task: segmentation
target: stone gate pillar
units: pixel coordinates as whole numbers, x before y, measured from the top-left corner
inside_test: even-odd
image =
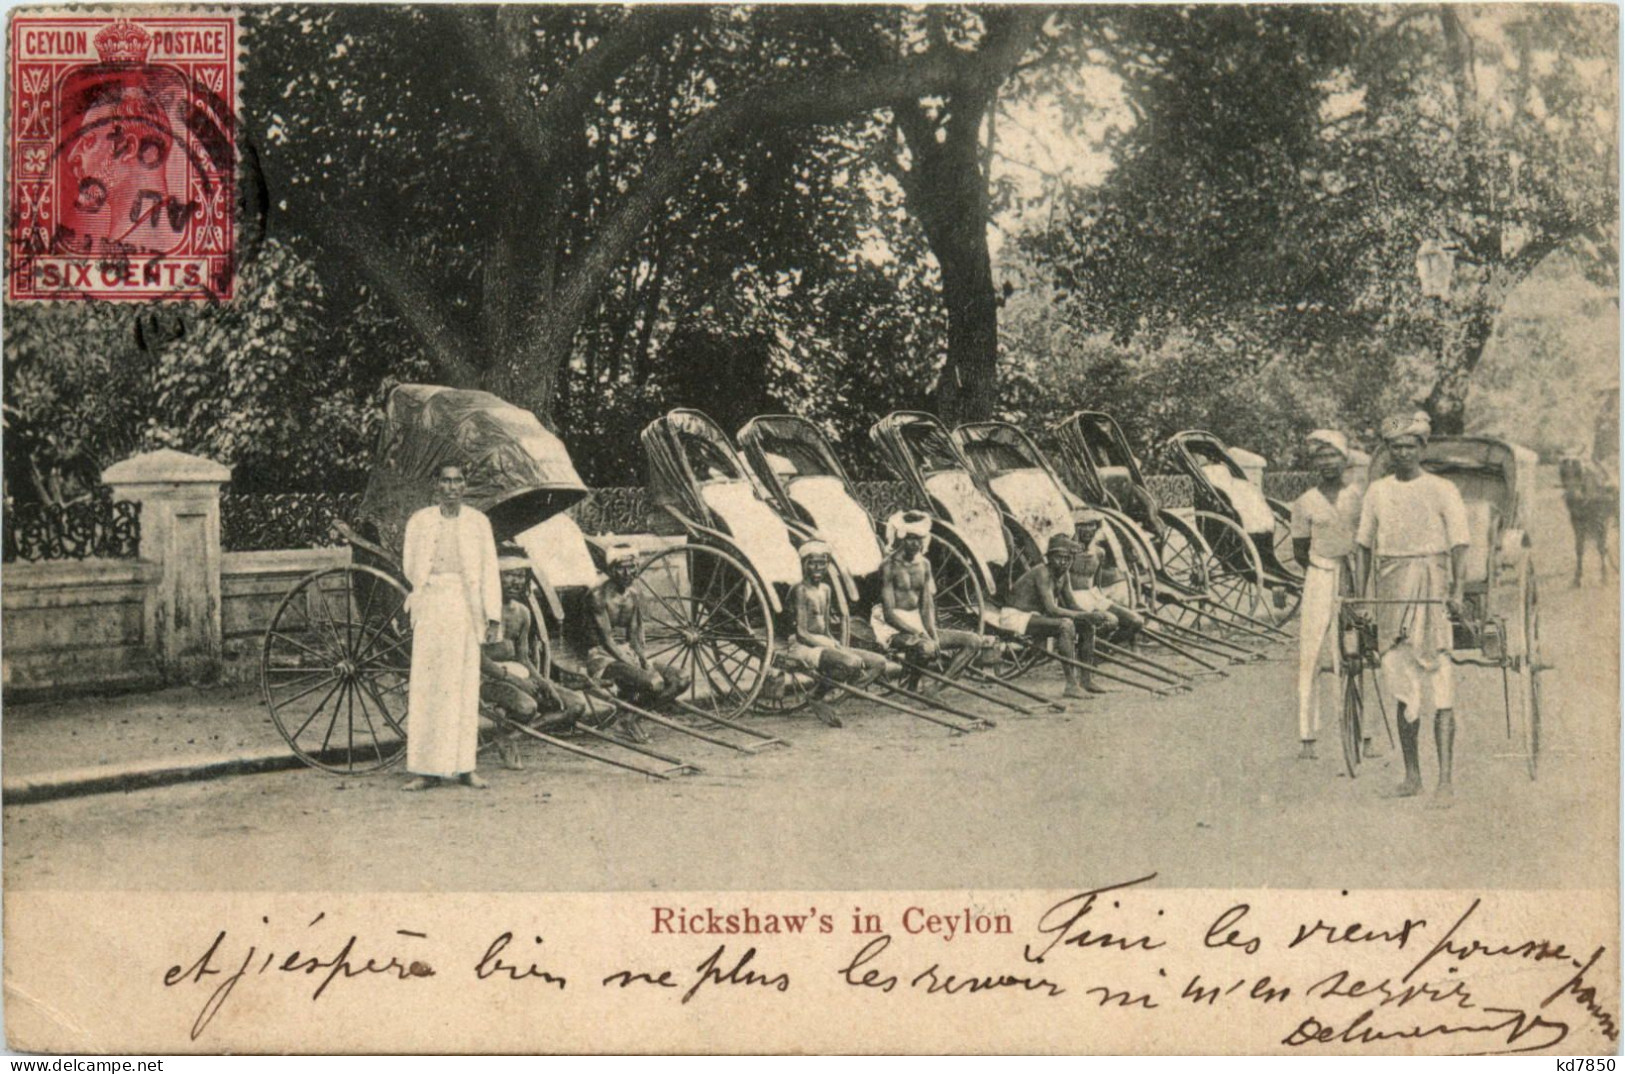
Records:
[[[140,559],[159,565],[161,573],[147,597],[147,628],[160,671],[166,681],[196,681],[217,676],[221,658],[221,585],[220,490],[231,478],[231,469],[211,460],[164,448],[123,460],[101,474],[114,499],[140,502]]]

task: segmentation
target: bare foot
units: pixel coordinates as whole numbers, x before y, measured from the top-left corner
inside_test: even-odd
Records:
[[[1092,693],[1084,687],[1074,684],[1068,684],[1064,689],[1061,696],[1065,698],[1079,700],[1088,700]]]
[[[440,778],[432,776],[418,776],[408,781],[401,789],[406,792],[417,792],[427,790],[439,785]]]
[[[1428,803],[1428,809],[1450,809],[1453,805],[1453,785],[1444,782],[1438,786],[1433,796]]]
[[[1394,793],[1393,797],[1410,797],[1418,795],[1421,790],[1421,782],[1419,778],[1408,778],[1398,786]]]
[[[1315,740],[1303,740],[1298,758],[1301,760],[1316,760]]]
[[[844,722],[824,702],[814,701],[809,704],[808,708],[814,716],[827,726],[834,728],[844,727]]]
[[[1378,758],[1384,756],[1385,752],[1381,747],[1374,739],[1368,737],[1363,740],[1362,749],[1362,755],[1368,758]]]
[[[1109,691],[1092,682],[1084,683],[1082,688],[1090,694],[1097,695],[1108,693]]]
[[[487,781],[474,772],[468,772],[462,774],[459,778],[461,785],[473,789],[483,790],[488,789],[489,785]]]

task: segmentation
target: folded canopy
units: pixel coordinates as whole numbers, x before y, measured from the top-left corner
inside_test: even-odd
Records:
[[[459,464],[467,481],[465,501],[488,515],[497,541],[504,541],[568,508],[588,494],[561,440],[542,425],[535,415],[487,392],[408,383],[394,388],[386,404],[385,419],[359,518],[373,526],[385,547],[400,549],[406,520],[413,512],[434,502],[437,472],[443,464]]]

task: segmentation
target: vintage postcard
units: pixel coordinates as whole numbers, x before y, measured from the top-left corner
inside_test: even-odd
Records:
[[[70,5],[13,8],[6,23],[3,613],[4,981],[8,1046],[34,1053],[1019,1053],[1589,1056],[1620,1049],[1619,225],[1617,8],[1549,5]]]

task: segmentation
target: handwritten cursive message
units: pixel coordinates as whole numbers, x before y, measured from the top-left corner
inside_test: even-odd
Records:
[[[296,989],[313,1004],[376,1003],[380,989],[453,990],[460,996],[514,997],[591,1018],[649,1004],[787,1018],[809,1009],[886,1022],[913,1008],[984,1011],[991,1002],[1014,1017],[1167,1039],[1224,1040],[1231,1050],[1331,1054],[1388,1049],[1457,1055],[1612,1050],[1618,1041],[1618,958],[1597,936],[1529,931],[1519,915],[1498,915],[1493,896],[1434,896],[1411,905],[1388,895],[1375,911],[1337,893],[1227,897],[1217,893],[1168,892],[1153,873],[1094,885],[1038,901],[1026,893],[940,902],[918,899],[848,907],[680,902],[648,904],[595,943],[561,919],[547,929],[494,921],[481,933],[405,921],[365,926],[318,909],[306,919],[271,918],[209,930],[157,971],[163,991],[180,1003],[192,1041],[231,1023],[250,991]]]

